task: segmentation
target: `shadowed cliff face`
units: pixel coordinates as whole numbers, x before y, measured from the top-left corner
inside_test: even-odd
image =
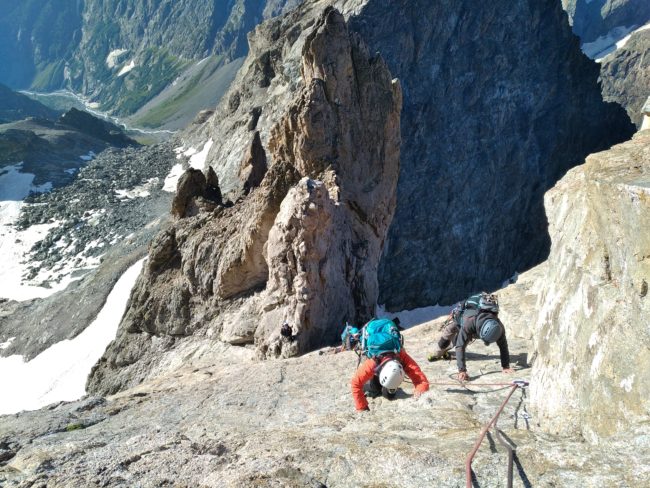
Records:
[[[259,185],[232,206],[224,206],[208,195],[208,182],[217,180],[215,175],[189,174],[181,179],[174,207],[178,221],[153,241],[146,266],[133,291],[117,337],[91,375],[89,389],[99,392],[112,391],[139,382],[154,369],[157,361],[184,336],[213,337],[235,344],[256,344],[259,356],[292,356],[334,341],[345,320],[367,320],[372,316],[378,295],[377,270],[382,247],[395,207],[395,196],[399,166],[401,92],[397,81],[393,81],[382,58],[370,55],[358,35],[349,33],[342,15],[329,7],[313,23],[304,43],[301,67],[303,86],[271,131],[269,147],[272,162]],[[280,341],[279,328],[285,319],[294,327],[295,341]]]
[[[395,76],[400,77],[404,90],[404,108],[402,114],[402,162],[398,192],[398,204],[380,270],[380,302],[393,310],[457,301],[474,290],[499,287],[505,279],[544,260],[550,245],[542,196],[569,168],[582,162],[587,155],[628,138],[634,129],[621,107],[603,103],[597,82],[598,67],[580,52],[577,38],[572,34],[559,3],[553,0],[514,2],[502,0],[479,4],[469,1],[427,1],[393,2],[379,0],[370,2],[350,20],[351,28],[362,35],[372,50],[381,52]]]
[[[478,289],[499,287],[504,280],[544,260],[550,247],[542,196],[568,169],[583,161],[586,155],[628,138],[635,129],[620,106],[603,103],[597,81],[599,68],[580,52],[578,39],[572,34],[561,6],[554,0],[518,2],[419,1],[401,2],[351,0],[336,2],[350,20],[351,29],[359,33],[373,52],[379,52],[404,87],[404,107],[401,120],[402,150],[397,209],[380,267],[380,302],[395,310],[455,301]],[[299,87],[300,51],[312,10],[332,2],[313,0],[283,17],[259,25],[251,39],[251,54],[221,105],[219,115],[203,125],[192,127],[186,135],[188,146],[199,148],[218,133],[206,162],[215,168],[226,194],[239,195],[243,184],[238,177],[239,165],[257,130],[263,146],[269,145],[271,124]]]

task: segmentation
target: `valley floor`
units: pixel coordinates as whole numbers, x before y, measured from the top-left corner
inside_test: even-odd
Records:
[[[0,417],[0,485],[10,487],[224,486],[341,487],[351,486],[450,487],[465,486],[464,461],[482,429],[506,396],[509,388],[478,385],[529,378],[527,341],[511,338],[510,347],[515,376],[501,374],[497,348],[475,343],[468,349],[468,368],[474,383],[466,387],[438,385],[434,383],[454,383],[455,361],[429,363],[424,359],[442,318],[405,331],[405,345],[432,382],[431,390],[417,400],[411,398],[412,386],[406,383],[397,400],[373,399],[370,412],[355,413],[348,384],[358,361],[352,351],[333,355],[320,350],[296,359],[255,362],[252,350],[205,342],[184,345],[167,365],[174,371],[108,398],[88,398],[78,402],[57,404],[39,411]],[[579,439],[560,438],[535,432],[534,418],[530,419],[526,391],[517,389],[500,418],[499,426],[516,448],[514,486],[644,486],[650,483],[649,455],[650,437],[641,432],[595,447]],[[476,487],[505,486],[507,454],[490,433],[475,458]]]

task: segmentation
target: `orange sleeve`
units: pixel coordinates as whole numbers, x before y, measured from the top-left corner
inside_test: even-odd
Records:
[[[368,404],[363,391],[363,386],[367,381],[371,380],[374,375],[376,365],[374,360],[370,359],[366,359],[356,371],[351,381],[351,390],[356,410],[363,410],[367,408]]]
[[[404,349],[400,351],[399,357],[406,373],[413,383],[416,391],[423,393],[429,389],[429,382],[425,375],[415,361],[408,355]]]

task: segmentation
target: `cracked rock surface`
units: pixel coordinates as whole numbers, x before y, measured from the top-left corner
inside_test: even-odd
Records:
[[[328,354],[329,350],[316,351],[300,358],[255,362],[253,350],[205,340],[184,348],[172,371],[116,395],[51,406],[40,411],[0,417],[0,483],[7,487],[65,486],[70,487],[167,486],[288,487],[425,486],[464,487],[464,459],[477,438],[481,426],[490,419],[508,392],[502,387],[480,387],[477,383],[496,383],[530,376],[526,353],[528,342],[512,338],[510,344],[515,376],[501,374],[497,349],[474,342],[468,350],[468,369],[475,384],[463,388],[452,379],[456,361],[428,363],[425,355],[441,324],[441,319],[405,332],[405,346],[432,382],[453,383],[449,386],[435,385],[418,400],[412,399],[412,386],[405,382],[396,400],[370,399],[370,412],[355,413],[348,384],[356,366],[355,353]],[[497,424],[516,447],[514,486],[640,486],[650,481],[650,474],[637,463],[650,454],[643,440],[644,426],[633,435],[593,447],[577,437],[562,438],[536,431],[536,418],[530,418],[529,393],[516,391]],[[473,463],[480,486],[505,486],[506,453],[491,434],[486,438]]]

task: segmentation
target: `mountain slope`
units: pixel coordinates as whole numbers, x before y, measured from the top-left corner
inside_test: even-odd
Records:
[[[412,397],[412,385],[404,382],[396,400],[370,399],[370,412],[354,412],[349,385],[357,360],[354,353],[328,354],[328,349],[290,360],[254,361],[252,351],[209,340],[180,351],[182,360],[163,356],[163,364],[176,365],[172,371],[114,396],[88,398],[38,411],[0,417],[0,483],[9,488],[47,480],[48,485],[85,486],[159,486],[169,485],[219,487],[346,487],[350,486],[453,487],[465,486],[464,461],[483,425],[488,422],[508,393],[507,387],[479,385],[506,382],[513,378],[501,373],[494,349],[478,344],[472,345],[471,369],[485,373],[464,387],[450,379],[455,370],[455,362],[426,362],[427,347],[440,326],[440,320],[405,332],[405,347],[420,365],[431,382],[441,382],[417,400]],[[497,422],[502,435],[515,444],[514,486],[556,487],[583,486],[586,479],[594,486],[644,486],[650,482],[647,471],[639,468],[639,460],[648,459],[647,426],[638,426],[635,434],[613,438],[596,446],[578,438],[537,433],[528,391],[516,391]],[[479,486],[506,486],[507,452],[491,434],[486,438],[472,465]],[[528,378],[531,372],[526,363],[527,342],[511,339],[510,345],[519,378]]]
[[[307,2],[293,12],[296,33],[278,43],[279,21],[270,21],[258,27],[251,39],[251,53],[212,119],[203,125],[191,127],[184,136],[185,147],[208,151],[207,162],[217,171],[222,189],[235,199],[242,186],[238,169],[255,131],[259,131],[263,146],[268,143],[272,122],[300,86],[301,12],[333,2],[350,18],[351,28],[385,58],[392,73],[405,86],[402,119],[402,150],[397,210],[380,267],[380,299],[391,311],[452,302],[477,289],[498,287],[507,278],[544,260],[550,245],[543,208],[543,195],[566,170],[584,160],[588,154],[629,138],[635,129],[620,106],[603,103],[597,82],[598,66],[583,55],[559,5],[553,0],[519,2],[499,1],[477,7],[472,1],[396,2],[374,1]]]
[[[15,92],[4,85],[0,84],[0,124],[17,121],[30,117],[35,117],[53,120],[59,116],[57,112],[19,93]]]
[[[221,67],[247,53],[246,34],[267,16],[276,14],[296,3],[291,0],[267,2],[263,0],[207,0],[191,1],[165,0],[153,3],[134,0],[86,1],[63,0],[55,6],[48,0],[31,0],[24,2],[0,0],[0,8],[4,13],[0,26],[0,63],[4,65],[0,81],[10,86],[45,91],[67,88],[81,94],[105,110],[120,114],[133,113],[169,85],[187,68],[207,56],[212,56]]]
[[[604,98],[609,101],[614,101],[625,107],[631,119],[636,123],[637,127],[641,127],[642,117],[641,109],[650,93],[650,28],[633,34],[624,46],[603,59],[601,63],[601,79]]]
[[[575,34],[579,36],[584,43],[592,42],[605,35],[617,28],[630,28],[643,25],[650,20],[650,3],[645,0],[562,0],[562,4],[567,12]]]

